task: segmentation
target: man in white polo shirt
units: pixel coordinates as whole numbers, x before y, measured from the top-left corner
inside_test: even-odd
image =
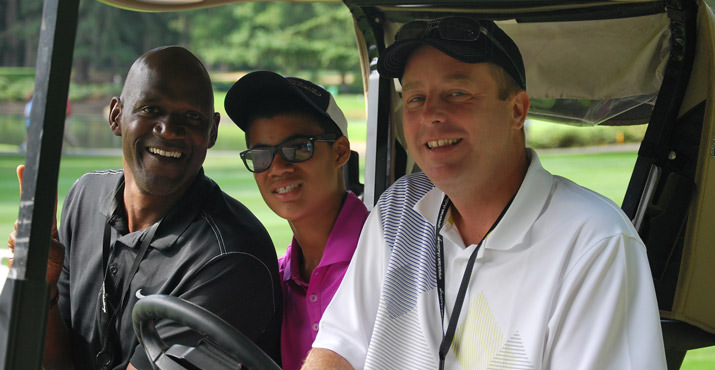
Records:
[[[529,106],[523,60],[515,43],[492,22],[462,17],[447,17],[428,21],[415,21],[402,26],[394,43],[381,55],[378,66],[380,74],[400,79],[402,85],[403,127],[409,152],[424,173],[406,175],[385,192],[368,219],[346,277],[321,321],[319,333],[304,368],[427,369],[665,369],[665,357],[657,305],[644,245],[628,219],[612,201],[543,169],[535,152],[525,147],[523,126]]]

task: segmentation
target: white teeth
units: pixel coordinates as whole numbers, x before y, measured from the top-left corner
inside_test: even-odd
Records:
[[[456,139],[439,139],[441,140],[428,141],[427,143],[427,147],[431,149],[448,145],[453,145],[455,144],[460,140]]]
[[[279,194],[281,194],[289,192],[299,187],[299,185],[297,184],[292,184],[294,185],[290,185],[276,189],[275,192]]]
[[[182,156],[182,152],[171,152],[152,147],[151,146],[148,150],[149,152],[160,156],[172,158],[179,158]]]

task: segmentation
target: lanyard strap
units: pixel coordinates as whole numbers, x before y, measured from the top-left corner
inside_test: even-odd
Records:
[[[446,356],[453,341],[457,325],[471,276],[478,252],[487,236],[496,226],[506,212],[510,205],[513,198],[507,204],[484,237],[477,245],[471,254],[464,272],[446,332],[444,332],[445,298],[445,283],[444,248],[443,237],[440,232],[445,220],[447,212],[452,204],[449,198],[445,195],[439,211],[436,227],[437,253],[437,258],[436,263],[438,294],[442,326],[444,334],[439,349],[439,369],[443,370],[445,362]]]
[[[113,363],[113,355],[109,343],[111,335],[110,330],[126,305],[129,288],[142,260],[144,257],[160,223],[156,221],[147,231],[143,237],[138,251],[130,270],[129,274],[124,282],[118,307],[111,314],[104,323],[100,324],[100,333],[102,337],[102,350],[96,355],[99,366],[107,367]],[[108,221],[106,221],[103,239],[103,259],[104,277],[101,289],[101,308],[100,317],[106,317],[107,311],[107,307],[106,280],[108,272],[107,266],[111,247],[111,229]]]

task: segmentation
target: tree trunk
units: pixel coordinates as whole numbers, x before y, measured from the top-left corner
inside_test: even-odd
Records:
[[[16,30],[12,30],[17,22],[17,0],[6,0],[5,11],[5,28],[6,42],[4,56],[2,61],[4,65],[13,66],[19,65],[19,41]]]

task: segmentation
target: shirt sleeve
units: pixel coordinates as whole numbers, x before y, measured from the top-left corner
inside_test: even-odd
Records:
[[[566,274],[563,288],[557,302],[554,315],[548,324],[550,333],[544,360],[545,368],[556,370],[561,369],[617,369],[621,370],[638,369],[666,369],[666,363],[657,302],[644,245],[636,237],[620,235],[599,241],[592,246]]]
[[[379,211],[376,207],[369,215],[364,226],[354,254],[341,284],[322,317],[317,336],[312,347],[329,349],[341,355],[356,369],[363,368],[369,343],[376,317],[387,260],[388,249],[384,241]]]
[[[233,252],[213,259],[183,286],[177,289],[174,295],[196,304],[216,314],[254,342],[280,365],[280,296],[277,283],[272,277],[268,267],[254,256],[244,253]],[[180,325],[165,320],[157,323],[157,330],[160,336],[168,342],[194,346],[202,336]],[[129,362],[138,369],[151,369],[143,347],[138,344]]]

